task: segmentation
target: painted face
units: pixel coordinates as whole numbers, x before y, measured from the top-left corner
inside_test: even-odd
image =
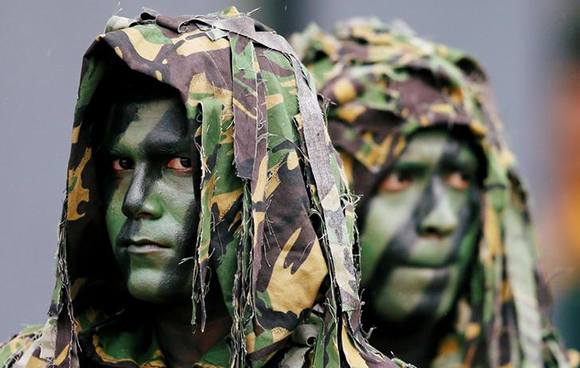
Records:
[[[376,315],[392,323],[436,322],[450,311],[473,254],[479,233],[480,186],[478,182],[479,160],[468,144],[457,140],[444,130],[418,132],[413,136],[406,149],[380,184],[377,192],[369,203],[361,236],[362,250],[362,284]]]
[[[118,264],[125,279],[129,292],[138,299],[156,303],[174,302],[191,296],[192,262],[181,262],[194,254],[197,221],[195,215],[193,182],[190,152],[190,134],[184,108],[175,97],[174,99],[160,99],[138,103],[124,103],[113,106],[105,136],[105,146],[108,158],[105,163],[108,173],[104,182],[105,198],[105,217],[109,239]]]

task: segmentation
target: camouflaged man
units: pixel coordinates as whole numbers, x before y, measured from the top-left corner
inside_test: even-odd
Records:
[[[355,19],[337,26],[334,37],[312,25],[292,40],[301,58],[317,79],[320,93],[331,101],[328,113],[329,133],[343,160],[349,182],[361,199],[357,207],[358,223],[362,249],[362,274],[363,300],[368,304],[362,319],[365,326],[377,326],[370,339],[371,343],[385,353],[393,354],[421,367],[568,367],[569,363],[547,315],[548,296],[537,268],[537,251],[525,192],[503,137],[501,124],[495,113],[486,76],[478,62],[460,51],[419,38],[402,23],[387,27],[375,19]]]
[[[216,15],[168,17],[147,12],[132,20],[115,16],[85,54],[74,122],[67,191],[60,231],[56,285],[46,325],[28,328],[0,347],[1,367],[265,367],[389,367],[395,364],[368,345],[361,333],[356,254],[353,250],[354,209],[340,165],[330,141],[309,75],[285,40],[249,17],[230,8]]]

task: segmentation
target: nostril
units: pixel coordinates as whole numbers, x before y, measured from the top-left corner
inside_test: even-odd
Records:
[[[149,213],[145,212],[140,212],[134,217],[137,218],[146,218],[153,217],[153,215]]]

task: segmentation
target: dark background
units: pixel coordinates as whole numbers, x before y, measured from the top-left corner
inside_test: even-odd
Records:
[[[329,30],[335,21],[350,17],[375,15],[386,21],[401,18],[424,37],[468,51],[482,61],[492,79],[501,115],[507,127],[509,141],[534,198],[534,213],[546,261],[545,272],[551,280],[557,295],[565,297],[574,283],[574,271],[580,268],[578,247],[557,239],[562,232],[555,192],[559,191],[561,162],[570,159],[559,150],[567,136],[559,114],[562,87],[575,65],[575,54],[567,52],[576,41],[571,37],[578,2],[559,0],[462,1],[458,0],[336,0],[158,1],[58,0],[35,2],[25,1],[3,1],[0,25],[0,342],[27,324],[43,322],[53,287],[57,229],[63,196],[72,120],[82,56],[94,38],[102,31],[108,18],[115,13],[128,17],[136,16],[144,6],[168,15],[212,13],[232,4],[245,13],[260,7],[253,15],[285,35],[303,28],[312,20]],[[575,104],[566,100],[568,108]]]

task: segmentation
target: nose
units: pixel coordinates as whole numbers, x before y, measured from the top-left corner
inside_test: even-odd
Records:
[[[124,198],[122,209],[123,214],[129,218],[137,219],[138,218],[158,218],[161,216],[162,208],[153,191],[155,184],[155,180],[149,175],[144,167],[136,167],[134,173],[133,177]]]
[[[431,190],[431,196],[427,196],[432,198],[432,209],[426,213],[422,220],[420,222],[420,235],[425,236],[429,236],[446,237],[453,233],[457,227],[458,223],[458,219],[450,200],[449,194],[445,189],[440,179],[434,179]]]

